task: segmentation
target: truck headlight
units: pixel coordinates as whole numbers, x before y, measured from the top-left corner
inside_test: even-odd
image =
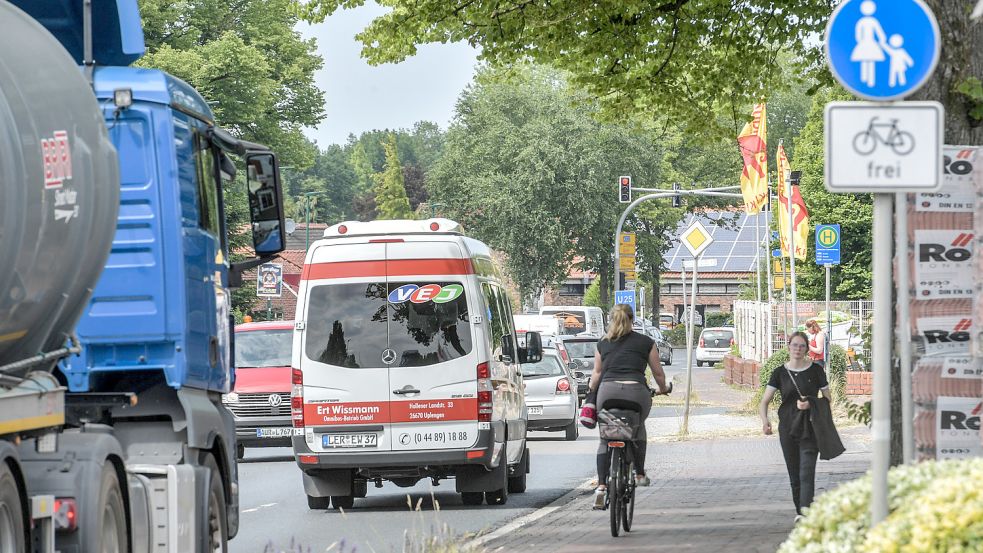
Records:
[[[239,395],[234,392],[226,394],[222,394],[222,399],[221,397],[223,403],[238,403],[239,399]]]

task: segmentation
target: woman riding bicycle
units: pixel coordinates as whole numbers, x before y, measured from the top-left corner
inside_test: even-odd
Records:
[[[652,403],[645,372],[647,363],[650,367],[661,394],[667,389],[664,372],[661,365],[657,346],[651,338],[632,330],[633,314],[631,307],[620,303],[612,309],[609,331],[598,343],[590,386],[590,394],[597,393],[596,403],[598,411],[604,408],[605,402],[615,399],[638,404],[642,423],[639,428],[634,441],[637,466],[636,483],[641,486],[647,486],[650,482],[644,471],[647,437],[644,422],[649,415]],[[598,486],[595,492],[594,509],[604,509],[610,460],[606,440],[601,439],[597,456]]]

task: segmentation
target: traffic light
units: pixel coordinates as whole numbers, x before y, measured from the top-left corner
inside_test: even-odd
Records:
[[[682,201],[681,196],[678,194],[672,197],[672,207],[677,208],[682,207]],[[672,187],[675,192],[678,192],[682,187],[677,183],[673,183]]]
[[[619,203],[631,203],[631,176],[620,176],[619,179]]]

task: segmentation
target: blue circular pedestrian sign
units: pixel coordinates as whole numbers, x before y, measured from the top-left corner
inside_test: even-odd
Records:
[[[913,93],[925,83],[933,73],[940,56],[941,42],[939,27],[934,15],[922,0],[846,0],[835,9],[827,26],[825,44],[827,57],[832,73],[844,87],[859,97],[875,101],[887,101],[900,99]]]

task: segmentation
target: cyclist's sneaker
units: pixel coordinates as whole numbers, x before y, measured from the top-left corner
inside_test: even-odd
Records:
[[[603,510],[605,507],[606,493],[606,489],[596,489],[595,491],[593,503],[592,508],[594,510]]]
[[[637,486],[642,487],[646,487],[650,485],[651,481],[647,475],[636,475],[635,480]]]

